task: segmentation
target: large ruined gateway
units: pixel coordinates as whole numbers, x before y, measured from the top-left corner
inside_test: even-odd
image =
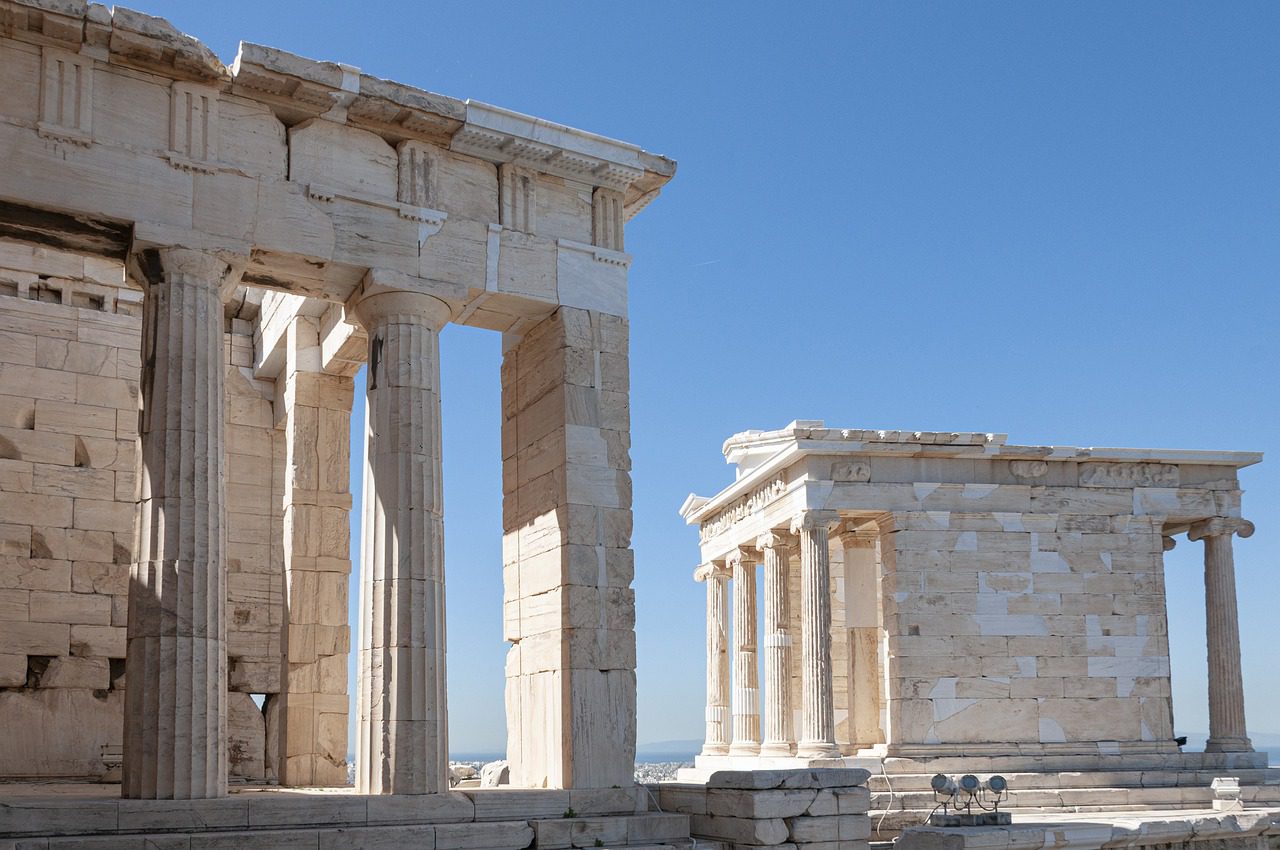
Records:
[[[200,797],[225,794],[228,731],[238,743],[236,771],[293,785],[337,785],[346,781],[348,651],[360,652],[358,786],[371,793],[424,793],[448,789],[437,333],[450,321],[503,333],[504,635],[511,643],[506,692],[513,783],[529,787],[606,788],[632,781],[635,701],[629,446],[625,223],[657,195],[676,165],[636,147],[476,102],[464,102],[248,43],[228,69],[201,43],[144,14],[75,2],[5,2],[0,9],[5,86],[0,91],[0,296],[4,326],[0,388],[10,413],[0,429],[5,584],[0,632],[0,725],[25,732],[0,752],[0,776],[101,776],[122,758],[125,797]],[[347,621],[348,431],[355,371],[369,363],[361,632],[353,638]],[[265,695],[265,721],[248,695]]]

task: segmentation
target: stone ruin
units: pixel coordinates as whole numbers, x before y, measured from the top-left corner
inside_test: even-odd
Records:
[[[718,496],[686,502],[685,518],[701,527],[708,614],[707,740],[696,768],[673,784],[635,786],[635,628],[629,439],[626,223],[659,194],[676,164],[630,144],[245,42],[231,67],[160,18],[77,0],[0,0],[0,662],[0,848],[428,847],[437,850],[566,850],[578,848],[857,850],[904,829],[902,846],[1262,846],[1279,831],[1264,757],[1251,751],[1244,727],[1230,537],[1247,531],[1234,472],[1257,455],[1013,447],[993,436],[834,431],[814,422],[736,436],[726,448],[741,476]],[[438,334],[449,321],[502,333],[503,606],[510,789],[449,790]],[[1090,791],[1132,806],[1193,807],[1215,796],[1225,811],[1176,813],[1156,824],[1068,823],[994,835],[914,830],[928,804],[918,783],[930,770],[1008,770],[1080,813]],[[1172,744],[1160,554],[1173,534],[1206,540],[1215,750],[1194,764]],[[368,366],[359,632],[348,623],[349,423],[356,371]],[[764,726],[756,676],[755,565],[764,565]],[[358,741],[348,742],[347,662],[359,655]],[[312,789],[304,794],[228,785],[228,776]],[[343,786],[349,746],[359,766],[354,792]],[[1065,769],[1089,772],[1087,788],[1067,787]],[[727,637],[733,589],[733,679]]]
[[[0,151],[0,394],[7,412],[0,428],[0,687],[0,727],[22,732],[0,750],[0,776],[101,776],[122,763],[125,797],[218,797],[226,792],[228,737],[236,774],[298,786],[345,784],[348,745],[357,752],[358,788],[369,793],[427,793],[448,789],[438,333],[449,321],[502,333],[503,603],[511,782],[527,787],[602,788],[631,783],[634,757],[635,661],[628,386],[627,267],[623,225],[657,196],[676,164],[633,146],[488,105],[446,97],[246,42],[231,67],[159,18],[72,0],[0,2]],[[368,363],[362,616],[355,638],[347,621],[350,419],[355,371]],[[353,646],[359,655],[359,741],[348,742],[347,666]]]

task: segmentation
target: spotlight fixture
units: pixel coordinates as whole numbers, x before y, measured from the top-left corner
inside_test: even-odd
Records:
[[[998,811],[999,804],[1008,798],[1008,782],[1002,775],[991,775],[983,779],[971,773],[955,778],[940,773],[933,776],[930,783],[937,803],[928,820],[931,826],[949,826],[1007,825],[1010,821],[1010,814]],[[980,812],[972,812],[975,804]]]

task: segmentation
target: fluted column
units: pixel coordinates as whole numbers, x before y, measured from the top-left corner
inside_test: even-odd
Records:
[[[835,511],[806,511],[793,521],[791,531],[800,537],[801,573],[801,606],[802,680],[801,737],[796,754],[805,757],[826,757],[839,755],[835,740],[831,632],[830,571],[828,542],[829,530],[840,519]]]
[[[788,553],[785,541],[777,534],[771,533],[759,536],[755,547],[764,554],[764,608],[765,682],[764,741],[759,752],[763,756],[788,756],[794,753],[795,744],[789,682],[792,639],[788,628],[789,618],[787,584]]]
[[[445,619],[438,332],[451,316],[446,303],[419,293],[385,291],[366,295],[354,304],[354,312],[369,336],[366,415],[366,443],[362,547],[357,788],[361,794],[418,794],[448,791]]]
[[[732,717],[733,739],[729,752],[733,755],[755,755],[759,753],[760,739],[759,692],[757,655],[756,590],[755,564],[740,551],[734,551],[727,560],[733,578],[733,631],[734,643]]]
[[[140,418],[141,457],[135,564],[131,568],[127,625],[126,691],[122,795],[127,798],[194,799],[225,796],[227,773],[226,732],[225,569],[223,408],[224,387],[222,286],[229,284],[229,265],[214,255],[186,249],[160,249],[143,267],[155,275],[145,286],[141,387],[143,409]]]
[[[712,562],[700,566],[694,573],[695,580],[706,584],[707,671],[706,732],[702,755],[725,755],[729,750],[730,721],[729,708],[730,682],[728,656],[728,572],[722,565]]]
[[[1209,736],[1205,748],[1207,752],[1249,752],[1253,750],[1246,729],[1232,535],[1248,537],[1255,531],[1253,524],[1244,519],[1216,517],[1194,524],[1187,534],[1191,540],[1205,540],[1205,558],[1206,633],[1208,654]]]

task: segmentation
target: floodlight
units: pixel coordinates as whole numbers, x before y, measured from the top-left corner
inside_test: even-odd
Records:
[[[998,794],[1003,794],[1007,789],[1007,781],[1002,775],[993,775],[988,778],[986,785],[991,792]]]
[[[931,786],[934,792],[938,794],[942,794],[951,796],[955,794],[958,789],[954,780],[944,774],[939,773],[934,775],[931,781]]]
[[[958,784],[961,791],[970,795],[976,795],[981,787],[981,782],[974,774],[965,774],[960,779]]]

